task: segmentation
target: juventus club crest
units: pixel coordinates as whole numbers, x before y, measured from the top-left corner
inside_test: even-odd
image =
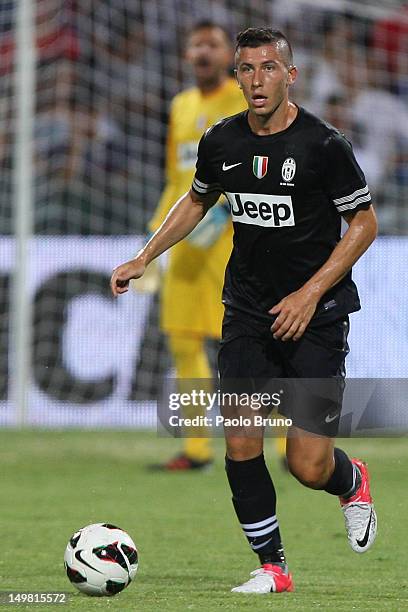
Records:
[[[253,172],[255,176],[259,179],[261,179],[266,175],[268,166],[268,157],[264,156],[254,156],[253,159]]]
[[[285,182],[291,182],[294,177],[296,170],[296,163],[294,159],[290,157],[289,156],[284,162],[282,166],[282,177]]]

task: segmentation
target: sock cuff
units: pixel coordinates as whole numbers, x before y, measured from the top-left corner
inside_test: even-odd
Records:
[[[341,495],[342,499],[347,499],[353,496],[361,485],[361,478],[362,478],[360,469],[353,462],[353,482],[352,486],[348,491]]]
[[[355,473],[353,466],[353,464],[345,452],[337,446],[334,450],[334,457],[335,465],[334,470],[324,488],[324,490],[330,494],[338,496],[343,496],[348,491],[353,489]]]

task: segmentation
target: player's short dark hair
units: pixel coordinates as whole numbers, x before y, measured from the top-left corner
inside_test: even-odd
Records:
[[[268,44],[275,45],[285,63],[288,67],[293,65],[293,53],[291,45],[289,41],[281,31],[270,28],[247,28],[246,30],[240,31],[236,37],[236,45],[235,52],[237,53],[241,48],[246,47],[256,48]]]
[[[189,33],[189,38],[193,34],[204,29],[217,29],[221,30],[224,34],[227,41],[229,45],[232,45],[232,37],[231,33],[225,25],[221,23],[217,22],[210,19],[202,19],[194,23]]]

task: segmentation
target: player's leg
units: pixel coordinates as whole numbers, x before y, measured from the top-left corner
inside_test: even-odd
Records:
[[[209,382],[211,378],[211,371],[205,347],[204,337],[194,334],[187,334],[171,333],[168,337],[170,351],[176,371],[180,392],[189,392],[188,381],[196,379],[202,379]],[[197,470],[205,468],[212,464],[213,456],[210,439],[206,437],[207,429],[199,426],[193,429],[189,428],[189,433],[195,433],[194,437],[183,438],[183,447],[182,452],[159,467],[165,470],[172,471]],[[183,417],[193,417],[200,414],[199,407],[193,406],[190,411],[188,407],[183,408]]]
[[[310,488],[324,490],[332,495],[339,496],[345,519],[349,542],[354,551],[360,553],[364,552],[373,544],[376,534],[376,515],[373,505],[369,487],[369,480],[367,468],[362,462],[356,459],[350,459],[344,451],[334,446],[334,439],[309,433],[295,427],[291,427],[288,433],[287,448],[288,465],[291,472],[301,483]]]
[[[171,334],[169,337],[169,345],[179,380],[202,379],[209,382],[212,377],[211,370],[205,346],[205,341],[203,337],[192,334]],[[184,442],[183,455],[194,465],[208,465],[212,462],[213,456],[210,439],[206,435],[207,432],[205,427],[198,427],[195,429],[196,437],[192,437],[184,438]],[[199,414],[195,406],[193,416]]]
[[[321,489],[340,498],[340,503],[343,510],[349,542],[355,552],[365,552],[373,543],[376,533],[376,517],[370,493],[367,468],[361,461],[349,458],[345,452],[335,446],[335,438],[338,430],[342,405],[345,372],[344,361],[348,351],[347,339],[348,327],[348,320],[340,321],[307,332],[300,342],[285,347],[287,361],[286,365],[300,380],[292,380],[292,388],[295,388],[296,404],[292,407],[294,427],[289,428],[287,442],[287,455],[289,469],[299,481],[310,488]]]
[[[188,381],[194,379],[203,379],[203,386],[209,386],[208,391],[213,391],[210,384],[212,376],[205,343],[206,337],[219,338],[223,313],[223,307],[221,303],[221,295],[225,267],[231,243],[231,228],[209,249],[195,248],[186,239],[174,246],[169,253],[169,266],[163,282],[161,306],[161,326],[167,335],[169,348],[179,383],[179,393],[182,389],[188,392]],[[184,438],[182,453],[166,465],[171,469],[197,469],[209,467],[213,460],[212,442],[206,436],[206,429],[198,429],[194,435]],[[183,409],[183,417],[199,415],[196,406],[193,411]]]
[[[231,490],[234,508],[242,529],[252,550],[258,555],[261,567],[252,573],[250,580],[239,586],[232,589],[233,592],[250,593],[265,593],[289,591],[293,590],[292,578],[288,571],[276,513],[276,492],[263,455],[263,438],[246,438],[238,436],[226,436],[226,471]]]
[[[280,533],[276,510],[276,492],[263,455],[263,429],[255,428],[249,432],[247,428],[240,432],[238,427],[230,430],[225,426],[226,450],[226,471],[232,494],[232,501],[238,520],[252,550],[258,555],[261,567],[251,574],[250,580],[231,590],[243,593],[261,593],[280,592],[293,590],[292,578],[288,571]],[[245,329],[232,323],[223,329],[224,342],[219,354],[219,367],[222,391],[234,391],[239,384],[239,392],[244,392],[247,386],[253,389],[253,385],[249,378],[263,377],[272,364],[265,363],[265,353],[262,340],[252,337],[233,337],[237,333],[244,333]],[[231,416],[231,411],[222,406],[223,417]],[[240,408],[235,406],[235,416],[239,414]]]

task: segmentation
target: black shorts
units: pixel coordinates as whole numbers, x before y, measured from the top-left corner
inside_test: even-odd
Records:
[[[221,389],[230,392],[238,387],[240,392],[259,392],[278,379],[279,383],[284,382],[284,393],[278,409],[280,414],[292,419],[293,424],[302,429],[324,436],[335,437],[338,431],[345,381],[345,358],[349,351],[347,340],[349,325],[348,317],[314,328],[308,328],[300,340],[284,342],[274,339],[268,323],[251,318],[245,314],[227,307],[224,315],[221,344],[218,359]]]

